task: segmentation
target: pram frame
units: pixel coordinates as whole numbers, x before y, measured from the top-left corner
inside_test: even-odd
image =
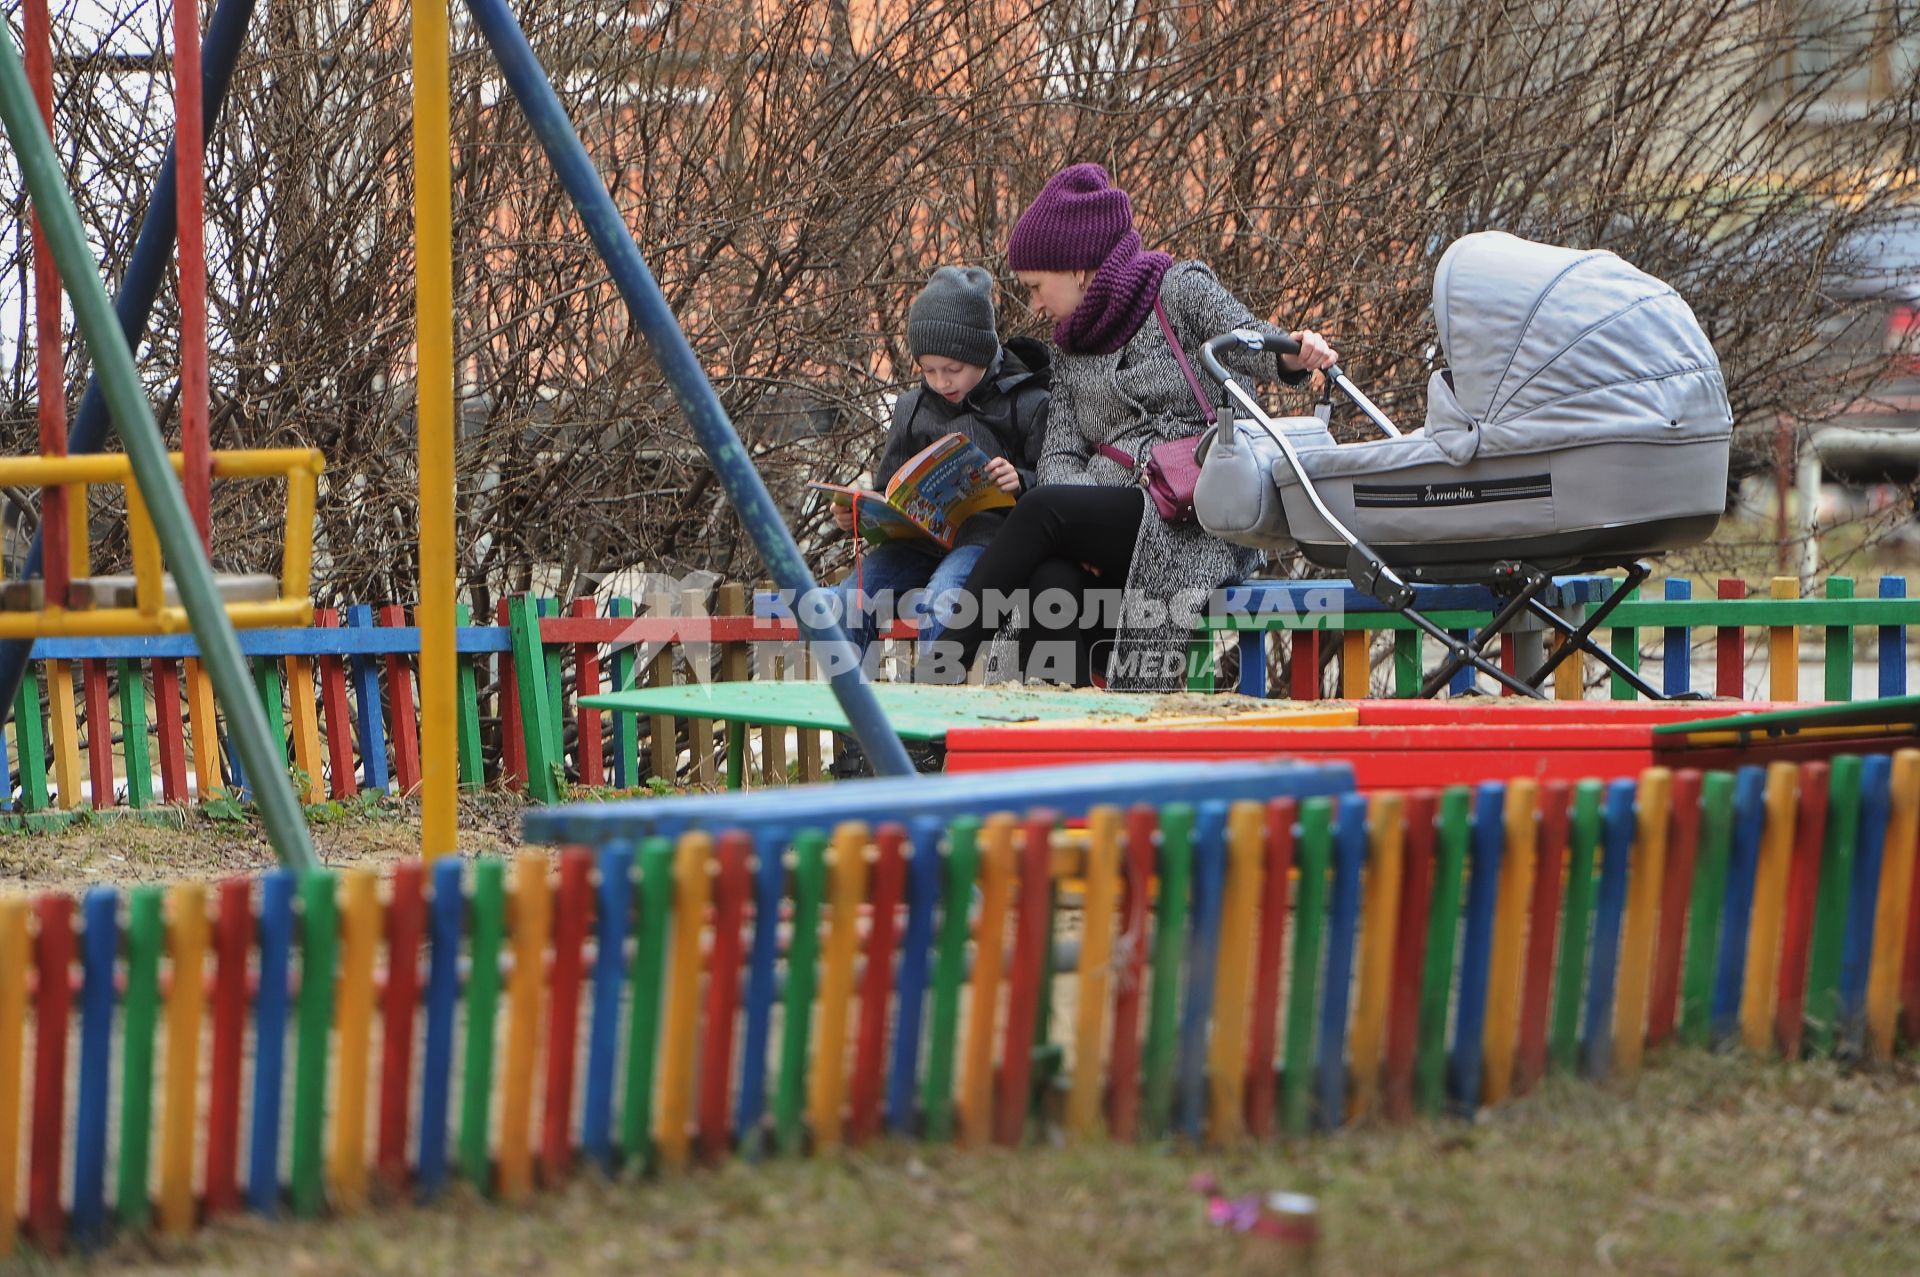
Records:
[[[1448,581],[1482,584],[1506,600],[1488,623],[1467,639],[1458,638],[1421,613],[1415,586],[1332,513],[1302,463],[1293,442],[1220,361],[1220,354],[1236,346],[1251,352],[1298,353],[1294,342],[1241,327],[1212,338],[1201,347],[1201,364],[1221,388],[1220,408],[1229,422],[1244,412],[1273,439],[1315,511],[1347,546],[1346,565],[1351,582],[1442,645],[1448,655],[1422,685],[1421,698],[1435,697],[1462,669],[1473,668],[1513,693],[1544,700],[1543,683],[1575,651],[1590,655],[1641,695],[1654,700],[1691,699],[1695,696],[1669,697],[1592,639],[1592,633],[1650,576],[1651,566],[1637,557],[1583,559],[1580,568],[1621,568],[1627,575],[1615,589],[1576,626],[1538,600],[1553,580],[1550,569],[1516,559],[1475,559],[1408,569],[1415,578],[1443,575]],[[1538,669],[1520,678],[1486,657],[1487,646],[1525,615],[1538,617],[1563,638]],[[1375,427],[1391,438],[1402,433],[1335,363],[1322,370],[1323,376],[1349,399]]]

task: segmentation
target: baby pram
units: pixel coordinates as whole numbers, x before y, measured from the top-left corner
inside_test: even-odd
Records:
[[[1724,508],[1732,418],[1717,357],[1691,310],[1671,288],[1608,252],[1569,250],[1490,231],[1464,237],[1445,251],[1435,275],[1434,308],[1445,368],[1430,379],[1425,428],[1402,434],[1337,367],[1327,376],[1386,437],[1336,446],[1325,416],[1273,419],[1220,362],[1225,350],[1273,348],[1273,340],[1239,329],[1206,342],[1201,362],[1222,387],[1221,424],[1201,439],[1195,505],[1200,524],[1227,540],[1270,550],[1298,549],[1312,565],[1344,569],[1354,583],[1445,646],[1447,656],[1422,689],[1431,696],[1469,665],[1515,691],[1537,696],[1547,676],[1575,650],[1591,654],[1650,698],[1661,694],[1589,637],[1650,571],[1640,559],[1700,542],[1712,533]],[[1503,602],[1493,619],[1468,643],[1421,615],[1415,584],[1465,582],[1489,585]],[[1556,574],[1617,568],[1628,575],[1577,627],[1538,599]],[[1484,655],[1493,640],[1530,613],[1565,637],[1538,669],[1512,676]]]

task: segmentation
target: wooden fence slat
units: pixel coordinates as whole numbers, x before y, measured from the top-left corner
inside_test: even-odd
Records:
[[[348,695],[345,661],[337,655],[323,655],[318,658],[321,711],[327,746],[330,796],[335,799],[348,799],[356,791],[352,717]],[[338,613],[333,609],[316,609],[316,628],[334,628],[338,626]]]
[[[386,731],[383,717],[377,657],[355,655],[349,661],[353,686],[357,737],[361,758],[361,788],[385,795],[389,786]],[[364,629],[373,627],[373,609],[366,605],[354,605],[347,609],[347,626]]]
[[[1868,1056],[1879,1061],[1891,1058],[1899,1008],[1899,995],[1906,944],[1907,916],[1915,870],[1916,839],[1920,837],[1920,749],[1902,749],[1893,756],[1890,786],[1890,805],[1867,996]]]
[[[1446,1083],[1446,1016],[1450,999],[1463,892],[1465,860],[1472,836],[1471,815],[1472,791],[1465,786],[1451,786],[1442,794],[1426,958],[1422,974],[1419,1014],[1419,1044],[1415,1068],[1415,1103],[1421,1114],[1437,1114],[1443,1107]],[[1296,920],[1303,916],[1297,907]]]
[[[1504,843],[1500,875],[1497,883],[1489,966],[1486,1021],[1483,1033],[1484,1070],[1479,1100],[1484,1104],[1502,1103],[1512,1092],[1519,1043],[1522,990],[1525,977],[1525,943],[1528,908],[1531,902],[1537,852],[1538,787],[1531,779],[1517,778],[1508,784],[1501,816]]]
[[[498,1007],[501,985],[501,950],[505,929],[505,863],[497,858],[484,858],[475,863],[470,911],[470,973],[466,986],[465,1043],[457,1153],[461,1177],[477,1192],[488,1193],[493,1187],[490,1126],[492,1105]]]
[[[153,759],[148,738],[149,722],[144,682],[138,662],[123,659],[116,662],[126,775],[128,803],[133,810],[151,807],[153,800]]]
[[[713,856],[712,837],[703,831],[690,831],[680,836],[674,865],[674,915],[661,1060],[660,1106],[655,1136],[663,1169],[684,1171],[691,1162],[691,1134],[699,983],[702,972],[701,951],[711,893],[710,864]]]
[[[413,1048],[420,997],[420,951],[425,919],[423,888],[425,874],[421,860],[406,860],[394,865],[385,917],[387,969],[381,1009],[382,1044],[375,1165],[384,1184],[392,1192],[408,1184],[409,1170],[406,1146],[411,1114]]]
[[[1877,628],[1878,693],[1882,698],[1907,695],[1907,644],[1906,627],[1901,625],[1888,625]],[[1907,584],[1904,576],[1882,576],[1878,584],[1878,596],[1883,599],[1903,599],[1907,597]]]
[[[833,833],[826,941],[822,955],[818,1038],[810,1072],[808,1106],[814,1149],[823,1151],[839,1147],[843,1143],[848,1035],[854,991],[854,966],[859,954],[860,913],[867,886],[866,848],[869,840],[867,826],[856,821],[839,825]]]
[[[1797,626],[1769,626],[1768,650],[1770,699],[1777,702],[1790,702],[1799,700],[1799,632]],[[1770,597],[1777,599],[1798,599],[1800,595],[1799,580],[1793,577],[1777,576],[1770,581]]]
[[[1436,793],[1422,789],[1406,794],[1404,810],[1403,881],[1395,930],[1393,974],[1387,1038],[1383,1104],[1387,1119],[1398,1123],[1411,1119],[1414,1109],[1414,1065],[1419,1043],[1420,1007],[1430,908],[1435,874],[1434,854]]]
[[[1156,1138],[1167,1133],[1172,1119],[1182,961],[1186,948],[1194,862],[1194,812],[1187,804],[1172,804],[1162,809],[1159,820],[1161,837],[1158,861],[1159,895],[1154,924],[1147,1026],[1142,1062],[1144,1134]]]
[[[1281,1095],[1282,1129],[1293,1136],[1306,1134],[1313,1119],[1313,1024],[1332,855],[1332,802],[1325,797],[1314,797],[1301,804],[1301,831],[1296,850],[1299,873],[1294,920],[1290,986],[1287,1005]]]
[[[96,810],[114,806],[116,785],[110,693],[104,661],[96,660],[82,661],[83,694],[87,719],[87,748],[91,804]]]
[[[1711,771],[1703,778],[1699,808],[1699,828],[1693,880],[1691,889],[1680,1024],[1681,1039],[1690,1046],[1704,1046],[1709,1041],[1715,960],[1719,950],[1722,911],[1726,907],[1729,858],[1732,830],[1733,774],[1725,771]]]
[[[0,1059],[15,1061],[23,1058],[31,947],[28,901],[17,894],[0,893]],[[0,1260],[12,1255],[18,1238],[18,1174],[23,1070],[15,1067],[0,1069]]]
[[[65,1215],[61,1201],[62,1161],[66,1119],[66,1062],[71,1000],[71,976],[75,958],[71,898],[60,892],[37,895],[33,906],[38,929],[33,952],[37,984],[34,1001],[35,1040],[28,1173],[27,1236],[46,1253],[59,1254],[65,1236]]]
[[[205,1181],[205,1209],[208,1219],[239,1208],[240,1202],[238,1179],[238,1130],[250,959],[254,932],[250,877],[234,876],[219,883],[213,943],[215,963]]]
[[[1827,817],[1820,856],[1819,877],[1808,974],[1806,1035],[1813,1054],[1831,1054],[1844,1017],[1843,970],[1852,937],[1848,936],[1849,904],[1855,889],[1855,866],[1862,797],[1862,763],[1856,755],[1837,755],[1832,759],[1827,784]]]
[[[1186,955],[1185,988],[1178,1029],[1175,1127],[1177,1131],[1195,1140],[1202,1138],[1206,1107],[1206,1046],[1208,1026],[1212,1016],[1225,875],[1225,805],[1209,801],[1199,806],[1194,839],[1192,906]]]
[[[1253,950],[1264,854],[1264,812],[1259,802],[1245,801],[1233,804],[1228,813],[1226,880],[1212,1003],[1214,1013],[1209,1062],[1211,1110],[1207,1126],[1208,1141],[1217,1147],[1237,1143],[1245,1129],[1248,1034]],[[1097,1087],[1099,1039],[1096,1033],[1090,1043],[1093,1054],[1092,1076]],[[1088,996],[1083,983],[1076,996]],[[1111,919],[1111,900],[1103,904]]]
[[[1663,893],[1672,805],[1672,773],[1665,767],[1645,769],[1639,780],[1633,845],[1629,854],[1626,905],[1621,928],[1620,965],[1613,1019],[1611,1069],[1623,1076],[1632,1076],[1641,1068],[1646,1044],[1649,1000],[1658,929],[1658,912]]]
[[[666,838],[654,837],[645,841],[640,851],[640,904],[636,956],[633,966],[633,986],[622,1119],[622,1150],[628,1165],[642,1171],[652,1170],[655,1154],[653,1140],[654,1087],[668,914],[672,899],[673,846]]]
[[[1776,762],[1767,769],[1766,820],[1756,873],[1741,1014],[1742,1041],[1749,1051],[1766,1052],[1771,1046],[1782,938],[1795,832],[1797,773],[1792,763]]]
[[[288,1021],[294,897],[298,879],[290,870],[274,869],[262,876],[258,942],[259,949],[258,988],[254,1012],[254,1063],[249,1145],[248,1205],[254,1212],[268,1216],[279,1209],[281,1190],[279,1162],[286,1028]],[[129,1032],[133,1023],[131,1000],[128,1012]]]
[[[1670,697],[1684,696],[1691,691],[1691,630],[1684,626],[1670,626],[1663,629],[1663,649],[1662,653],[1663,693]],[[1685,600],[1691,598],[1692,584],[1688,579],[1670,578],[1665,581],[1664,597],[1669,600]]]
[[[795,840],[796,857],[792,941],[788,951],[779,1072],[776,1081],[774,1108],[776,1144],[780,1153],[793,1158],[803,1151],[808,1048],[818,985],[819,941],[819,918],[824,891],[826,838],[817,830],[803,831]]]
[[[392,653],[385,658],[390,736],[393,743],[395,774],[401,795],[413,793],[420,785],[420,759],[418,722],[412,665],[406,654]],[[393,628],[406,627],[407,621],[406,608],[400,604],[387,604],[380,609],[379,618],[381,626]]]
[[[871,922],[866,939],[863,972],[858,994],[859,1010],[850,1092],[849,1143],[857,1147],[871,1140],[879,1132],[881,1120],[882,1076],[889,996],[894,984],[894,967],[900,908],[904,890],[905,862],[902,852],[906,831],[897,824],[882,824],[875,834],[876,855],[871,874]],[[719,960],[716,940],[716,966]]]
[[[1582,1044],[1582,1071],[1588,1078],[1606,1078],[1613,1058],[1613,1028],[1620,962],[1623,923],[1628,901],[1631,856],[1636,830],[1636,781],[1623,778],[1608,784],[1603,820],[1599,881],[1595,897],[1592,946],[1586,990],[1585,1038]]]
[[[915,1093],[920,1071],[921,1047],[935,934],[935,910],[939,902],[942,865],[939,848],[939,822],[921,817],[911,827],[912,853],[907,862],[907,921],[900,945],[892,1055],[887,1086],[886,1119],[888,1131],[903,1135],[913,1129]]]
[[[1744,692],[1745,641],[1743,628],[1737,626],[1716,627],[1715,696],[1739,700]],[[1717,582],[1717,597],[1722,600],[1736,600],[1746,597],[1747,585],[1743,580],[1723,579]]]
[[[1514,1089],[1517,1094],[1528,1094],[1544,1076],[1547,1068],[1548,1030],[1554,957],[1568,848],[1570,787],[1563,781],[1550,781],[1541,787],[1539,798],[1539,820],[1531,898],[1528,908],[1524,985],[1521,997]]]
[[[979,843],[980,823],[976,817],[963,816],[948,825],[943,902],[932,987],[927,1064],[921,1092],[926,1139],[941,1144],[952,1138],[955,1101],[953,1081],[959,1040],[958,1028],[971,903],[980,868]]]
[[[1476,788],[1465,913],[1463,918],[1460,963],[1453,1045],[1449,1066],[1451,1095],[1456,1109],[1469,1114],[1480,1105],[1485,1067],[1485,1036],[1495,919],[1505,847],[1505,785],[1485,782]]]
[[[116,966],[119,952],[118,895],[111,887],[93,887],[83,899],[81,1040],[77,1091],[74,1109],[73,1192],[69,1224],[71,1236],[78,1246],[93,1246],[104,1240],[106,1224],[105,1176],[108,1147],[108,1115]],[[0,1212],[9,1218],[0,1228],[0,1255],[6,1251],[4,1238],[12,1221],[15,1199],[8,1180],[0,1179]],[[0,1029],[0,1059],[20,1059],[18,1048],[6,1055],[5,1029]],[[0,968],[6,964],[6,939],[0,935]],[[7,1088],[0,1084],[0,1106],[7,1105]],[[0,1158],[10,1141],[0,1134]],[[17,1078],[18,1069],[4,1070]]]
[[[1360,986],[1349,1051],[1354,1085],[1346,1117],[1353,1121],[1371,1116],[1380,1108],[1383,1062],[1382,1055],[1387,1027],[1402,874],[1405,821],[1402,796],[1397,793],[1374,794],[1369,809],[1366,889],[1360,938],[1364,948],[1360,965]]]
[[[1289,797],[1270,799],[1265,812],[1264,850],[1265,862],[1259,911],[1259,930],[1255,945],[1245,1123],[1254,1139],[1267,1139],[1274,1133],[1278,1082],[1277,1061],[1279,1008],[1289,896],[1294,853],[1297,801]],[[1147,874],[1143,872],[1139,880],[1144,884]],[[1144,889],[1141,916],[1144,921]]]
[[[1832,625],[1824,628],[1823,660],[1824,670],[1824,699],[1830,702],[1843,702],[1852,700],[1854,627],[1850,625]],[[1850,576],[1832,576],[1825,582],[1825,597],[1832,599],[1850,599],[1854,597],[1854,581]]]
[[[1671,813],[1650,993],[1646,1042],[1649,1047],[1660,1046],[1673,1035],[1678,1019],[1682,961],[1687,933],[1688,910],[1696,868],[1701,810],[1700,806],[1701,774],[1695,769],[1684,769],[1673,773]]]
[[[1735,782],[1733,837],[1729,851],[1727,892],[1710,1023],[1710,1037],[1715,1046],[1739,1036],[1755,891],[1766,818],[1765,796],[1766,770],[1760,766],[1741,767]]]
[[[1003,812],[987,819],[982,834],[982,889],[969,1004],[960,1109],[960,1141],[963,1146],[975,1148],[986,1146],[992,1129],[994,1071],[992,1049],[1004,960],[1003,947],[1015,876],[1014,821]]]
[[[1786,896],[1774,1028],[1775,1039],[1784,1058],[1798,1060],[1804,1036],[1807,980],[1816,895],[1819,884],[1824,836],[1827,820],[1829,766],[1821,761],[1801,763],[1799,797]]]
[[[380,927],[377,879],[372,869],[348,869],[342,876],[340,971],[337,993],[333,1118],[328,1174],[332,1205],[344,1213],[363,1207],[367,1196],[368,1162],[365,1138],[367,1123],[368,1076],[375,993],[374,970]]]
[[[718,866],[715,882],[714,942],[707,987],[700,1092],[700,1147],[703,1163],[712,1166],[722,1162],[734,1141],[729,1119],[734,1053],[735,1023],[739,1008],[742,927],[751,890],[749,871],[751,843],[747,834],[734,830],[722,832],[718,844]],[[891,827],[880,831],[884,848]],[[877,964],[884,975],[884,962]]]
[[[425,1021],[419,1106],[418,1150],[415,1161],[415,1183],[425,1196],[442,1190],[449,1172],[449,1126],[454,1065],[454,1036],[462,935],[466,918],[466,902],[462,884],[463,862],[456,856],[437,859],[432,868],[432,891],[428,919],[430,950],[425,1000]]]
[[[542,1022],[541,998],[551,923],[551,901],[545,851],[528,848],[513,859],[509,927],[511,959],[507,989],[508,1015],[501,1092],[500,1134],[495,1184],[501,1201],[521,1204],[530,1197],[534,1186],[532,1131],[534,1084]]]
[[[82,782],[72,662],[51,659],[45,663],[48,686],[48,724],[58,806],[65,810],[74,810],[82,805]]]
[[[569,847],[561,853],[552,922],[553,958],[549,984],[544,1097],[540,1154],[541,1181],[549,1187],[562,1183],[572,1167],[571,1129],[581,988],[584,977],[584,946],[591,919],[593,856],[582,847]]]
[[[292,1131],[291,1206],[297,1218],[317,1218],[325,1211],[325,1181],[323,1171],[323,1144],[330,1033],[335,1010],[335,988],[338,936],[337,877],[329,871],[316,870],[301,874],[299,894],[301,906],[301,952]]]

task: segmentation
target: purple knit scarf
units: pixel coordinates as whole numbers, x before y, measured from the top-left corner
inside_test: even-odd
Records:
[[[1129,230],[1118,242],[1094,274],[1079,305],[1054,328],[1054,341],[1065,354],[1109,354],[1119,350],[1135,333],[1153,309],[1165,273],[1174,264],[1171,256],[1163,252],[1142,250],[1142,240],[1137,231]]]

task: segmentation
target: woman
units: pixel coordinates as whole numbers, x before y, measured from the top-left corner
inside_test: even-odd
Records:
[[[1076,164],[1054,175],[1017,223],[1007,246],[1008,259],[1037,312],[1055,324],[1052,399],[1035,489],[1022,498],[967,578],[967,623],[949,626],[939,676],[961,678],[1005,616],[995,605],[1024,595],[1021,674],[1085,685],[1100,673],[1115,690],[1163,690],[1183,687],[1185,653],[1199,612],[1214,589],[1252,574],[1262,554],[1215,539],[1193,522],[1169,523],[1160,516],[1138,480],[1138,465],[1159,442],[1196,436],[1205,426],[1201,406],[1162,327],[1161,314],[1185,352],[1197,352],[1204,341],[1238,326],[1280,336],[1227,291],[1204,264],[1143,250],[1127,196],[1098,164]],[[1278,377],[1291,385],[1336,362],[1336,353],[1316,332],[1290,333],[1300,353],[1278,357]],[[1227,360],[1247,380],[1267,369],[1264,356],[1243,353]]]

